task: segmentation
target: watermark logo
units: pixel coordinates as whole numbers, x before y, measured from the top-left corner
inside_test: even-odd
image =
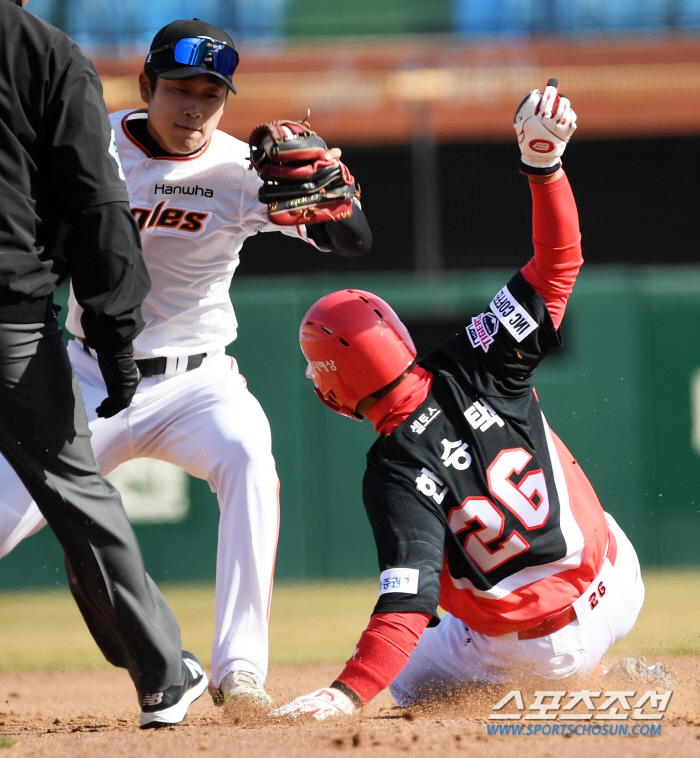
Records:
[[[641,722],[629,723],[554,723],[513,723],[509,724],[501,723],[487,724],[487,732],[489,736],[543,737],[604,736],[662,736],[662,724]]]
[[[538,725],[531,724],[489,725],[488,734],[537,735],[581,735],[585,734],[602,735],[657,735],[661,733],[661,725],[620,723],[624,721],[637,722],[662,721],[674,691],[668,690],[660,694],[653,690],[640,693],[628,690],[622,691],[534,691],[534,701],[526,706],[521,690],[513,690],[492,707],[489,721],[557,721],[570,723]],[[595,722],[577,726],[573,722]]]

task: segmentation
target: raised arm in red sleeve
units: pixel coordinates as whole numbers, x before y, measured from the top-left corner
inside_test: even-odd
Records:
[[[355,652],[334,684],[340,682],[356,694],[362,703],[366,704],[391,683],[402,670],[431,618],[430,614],[420,613],[379,613],[373,616],[367,628],[361,636]]]
[[[566,175],[562,172],[561,177],[549,183],[530,183],[533,205],[533,234],[534,256],[522,270],[523,276],[542,297],[547,305],[555,327],[559,328],[564,315],[567,301],[582,263],[578,214],[573,194]]]

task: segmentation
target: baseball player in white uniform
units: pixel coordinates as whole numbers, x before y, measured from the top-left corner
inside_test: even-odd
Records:
[[[132,458],[148,457],[176,464],[192,476],[206,480],[218,497],[220,512],[216,576],[216,620],[212,656],[212,694],[216,702],[233,702],[242,696],[262,704],[270,702],[263,687],[268,667],[268,622],[279,521],[279,484],[271,449],[270,425],[259,403],[247,389],[234,358],[225,354],[225,347],[236,338],[237,324],[228,292],[244,240],[258,232],[280,231],[345,255],[366,251],[371,244],[371,234],[357,202],[351,220],[299,228],[271,225],[257,193],[262,181],[248,166],[249,146],[216,129],[229,91],[235,92],[231,79],[238,57],[230,37],[222,30],[196,19],[170,23],[155,36],[139,82],[148,110],[114,113],[111,118],[117,149],[127,183],[132,212],[140,230],[152,288],[141,309],[147,326],[134,342],[135,357],[143,378],[130,407],[111,418],[97,418],[94,411],[107,394],[95,355],[85,340],[80,308],[71,293],[66,327],[76,336],[68,348],[88,412],[95,456],[105,475]],[[40,529],[46,523],[8,463],[0,458],[0,558],[10,552],[19,541]],[[343,242],[333,243],[336,232]]]

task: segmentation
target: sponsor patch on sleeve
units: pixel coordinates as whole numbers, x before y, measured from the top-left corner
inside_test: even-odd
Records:
[[[417,594],[418,590],[419,574],[419,569],[403,568],[393,568],[385,570],[381,573],[380,578],[379,595],[397,592],[411,594]]]
[[[516,341],[520,342],[535,330],[538,326],[537,322],[531,317],[509,291],[508,287],[504,287],[495,297],[491,302],[490,307],[498,319],[513,337]]]
[[[438,417],[442,415],[442,410],[432,399],[417,411],[405,422],[404,433],[411,441],[415,442]]]
[[[499,322],[497,318],[493,313],[489,311],[473,317],[471,323],[466,328],[469,339],[474,348],[481,347],[486,353],[494,340],[494,336],[498,330]]]

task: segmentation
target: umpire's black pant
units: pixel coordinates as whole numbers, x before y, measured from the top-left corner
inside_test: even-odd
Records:
[[[57,322],[46,324],[0,324],[0,450],[18,474],[65,551],[70,587],[90,630],[106,658],[115,665],[127,668],[139,693],[157,692],[184,680],[179,627],[163,596],[145,571],[140,549],[117,490],[102,478],[90,447],[88,421]]]

